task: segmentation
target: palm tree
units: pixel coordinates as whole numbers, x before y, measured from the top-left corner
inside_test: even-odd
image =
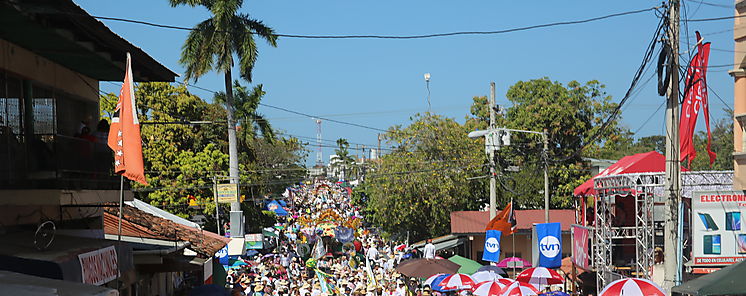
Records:
[[[186,5],[191,7],[202,6],[210,11],[212,17],[197,24],[189,34],[182,48],[182,54],[179,62],[186,68],[185,75],[185,81],[195,80],[213,70],[224,73],[225,92],[228,128],[229,156],[229,172],[231,183],[237,184],[239,180],[236,128],[233,111],[232,68],[234,64],[234,54],[237,58],[240,76],[251,83],[252,77],[251,73],[258,56],[258,51],[254,36],[258,36],[268,42],[271,46],[276,47],[277,37],[272,29],[266,26],[260,21],[251,18],[246,14],[237,12],[243,4],[243,0],[168,0],[172,6]],[[243,235],[241,225],[232,225],[234,235]],[[231,211],[241,211],[239,201],[231,203]]]
[[[263,89],[263,85],[259,84],[255,86],[250,90],[246,87],[242,85],[236,80],[233,87],[234,97],[234,116],[238,125],[242,127],[242,132],[239,138],[242,136],[246,146],[249,140],[257,139],[260,134],[267,142],[272,143],[274,139],[274,132],[268,120],[262,114],[257,111],[262,98],[266,93]],[[214,96],[215,103],[224,104],[226,101],[226,94],[223,92],[217,92]]]

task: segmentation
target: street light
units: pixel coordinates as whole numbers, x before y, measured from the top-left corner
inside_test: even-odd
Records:
[[[424,78],[426,82],[426,86],[428,94],[427,95],[428,109],[428,113],[432,112],[431,111],[430,95],[429,82],[431,77],[430,73],[425,73],[424,76]]]

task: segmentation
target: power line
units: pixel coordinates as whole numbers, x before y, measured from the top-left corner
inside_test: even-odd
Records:
[[[719,4],[706,2],[702,1],[690,0],[686,0],[693,3],[696,3],[700,5],[704,5],[708,6],[725,8],[734,9],[734,6],[730,5]]]
[[[282,107],[270,105],[265,103],[259,102],[259,105],[270,108],[275,109],[294,114],[303,116],[314,119],[319,119],[340,124],[352,126],[382,132],[389,132],[386,130],[382,129],[344,121],[332,119],[320,116],[317,116],[289,109]],[[217,92],[209,89],[186,83],[187,82],[180,82],[188,86],[195,88],[215,94]]]
[[[536,29],[567,25],[579,24],[597,21],[617,17],[642,13],[659,9],[661,7],[654,7],[611,14],[579,20],[565,21],[519,27],[499,30],[487,31],[462,31],[415,35],[314,35],[292,34],[284,34],[278,33],[274,35],[279,37],[305,39],[404,39],[419,39],[443,37],[466,35],[492,35],[531,30]],[[62,12],[57,12],[54,14],[62,14],[91,17],[102,20],[125,22],[167,29],[191,31],[195,28],[155,23],[146,21],[115,17],[95,16],[91,16],[79,14],[74,14]]]

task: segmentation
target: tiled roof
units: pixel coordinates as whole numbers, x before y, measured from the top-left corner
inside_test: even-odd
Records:
[[[485,211],[455,211],[450,213],[451,223],[451,233],[458,234],[469,234],[484,233],[486,225],[489,221],[489,212]],[[544,210],[515,210],[516,221],[518,230],[530,230],[534,223],[544,223]],[[575,223],[575,214],[573,210],[568,210],[559,209],[555,210],[550,210],[550,216],[551,222],[561,222],[562,231],[569,231],[570,225]]]
[[[165,240],[178,241],[186,241],[191,243],[190,249],[204,256],[211,257],[219,250],[225,246],[229,240],[214,233],[183,225],[163,218],[157,217],[133,207],[126,205],[123,208],[122,234],[127,236],[146,237]],[[108,207],[105,212],[104,219],[105,221],[104,226],[105,233],[116,235],[118,232],[118,207]]]

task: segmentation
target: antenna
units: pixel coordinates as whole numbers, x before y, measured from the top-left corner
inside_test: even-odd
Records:
[[[320,167],[324,165],[322,151],[322,131],[321,127],[322,121],[321,119],[315,119],[317,127],[316,130],[317,150],[316,161],[316,165]]]

